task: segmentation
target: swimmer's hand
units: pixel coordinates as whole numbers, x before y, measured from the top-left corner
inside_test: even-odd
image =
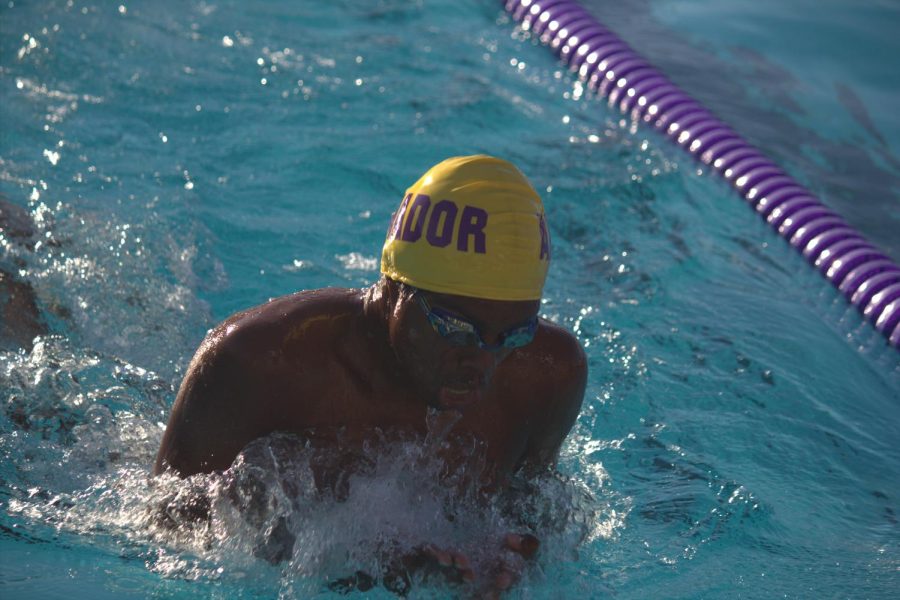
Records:
[[[402,559],[403,565],[408,571],[424,572],[430,576],[437,575],[441,576],[450,583],[473,583],[476,579],[476,575],[467,556],[461,552],[455,550],[441,548],[432,544],[426,544]]]
[[[541,543],[535,536],[528,534],[519,534],[509,533],[504,538],[501,551],[481,588],[477,597],[491,600],[499,598],[501,593],[510,589],[521,577],[529,561],[537,554]]]
[[[509,534],[505,536],[500,546],[498,555],[493,561],[489,561],[481,571],[477,572],[469,558],[461,552],[428,544],[403,558],[403,564],[407,571],[424,571],[431,575],[441,575],[448,583],[463,584],[473,584],[475,590],[474,597],[488,599],[499,598],[501,593],[508,590],[520,579],[529,559],[535,557],[541,543],[535,536],[528,534]]]

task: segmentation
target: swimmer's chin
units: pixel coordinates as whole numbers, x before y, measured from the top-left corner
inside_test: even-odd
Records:
[[[481,401],[486,391],[480,388],[458,388],[451,386],[440,387],[437,397],[436,408],[447,410],[456,410],[460,411]]]

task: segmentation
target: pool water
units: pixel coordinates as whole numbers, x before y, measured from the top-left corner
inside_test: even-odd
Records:
[[[385,544],[444,540],[476,553],[515,525],[502,510],[459,502],[448,521],[449,491],[432,482],[422,442],[412,441],[374,452],[372,468],[351,476],[346,499],[313,498],[306,484],[316,452],[279,436],[254,445],[226,476],[150,480],[148,474],[178,385],[193,351],[209,328],[236,311],[294,291],[325,286],[363,287],[374,281],[387,222],[406,186],[445,156],[485,152],[515,161],[544,197],[554,254],[541,314],[577,334],[589,356],[590,374],[583,410],[562,451],[559,479],[541,481],[522,513],[537,523],[543,551],[510,597],[729,598],[892,597],[900,585],[900,360],[879,335],[723,184],[646,129],[635,128],[586,92],[539,46],[520,34],[492,1],[268,2],[6,2],[0,8],[0,187],[6,212],[18,216],[0,232],[0,270],[36,300],[2,330],[0,345],[0,594],[5,598],[272,598],[343,597],[328,584],[356,570],[378,571]],[[900,9],[888,3],[634,1],[588,4],[595,15],[900,261],[900,117],[895,110],[900,79],[889,58],[899,54]],[[297,538],[292,555],[274,566],[264,559],[267,535],[286,525]],[[211,497],[209,524],[187,518],[196,489]],[[413,587],[411,597],[445,597],[456,592],[433,582]],[[241,495],[244,489],[262,489],[263,507]],[[367,597],[394,597],[377,587]]]

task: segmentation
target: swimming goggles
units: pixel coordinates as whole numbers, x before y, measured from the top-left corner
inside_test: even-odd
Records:
[[[438,307],[431,307],[423,295],[417,291],[415,295],[419,305],[435,331],[451,344],[458,346],[476,346],[484,350],[495,351],[503,348],[510,349],[522,347],[528,344],[533,340],[538,324],[538,317],[534,316],[526,323],[507,330],[499,335],[497,344],[488,344],[484,341],[475,325],[464,319]]]

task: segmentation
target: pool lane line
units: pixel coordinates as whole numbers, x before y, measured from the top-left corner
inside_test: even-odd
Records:
[[[777,232],[846,297],[887,340],[890,345],[900,350],[900,267],[772,161],[641,57],[614,33],[603,25],[574,0],[504,0],[504,8],[520,26],[547,46],[592,90],[607,99],[610,106],[638,121],[651,125],[696,159],[709,166],[728,182]]]

